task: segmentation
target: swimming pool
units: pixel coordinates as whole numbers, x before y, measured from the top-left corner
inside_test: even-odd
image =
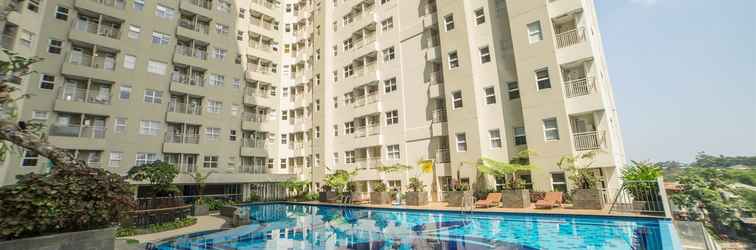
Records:
[[[161,250],[226,249],[523,249],[677,249],[672,236],[671,222],[667,220],[644,218],[495,213],[471,213],[385,209],[349,208],[334,206],[318,206],[282,203],[244,206],[249,210],[252,224],[227,230],[199,233],[183,236],[158,244],[156,248]]]

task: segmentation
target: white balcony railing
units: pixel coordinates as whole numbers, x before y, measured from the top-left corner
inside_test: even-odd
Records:
[[[203,87],[206,80],[203,76],[200,75],[190,76],[187,74],[182,73],[178,72],[173,72],[172,77],[172,81],[178,83],[185,84],[193,86]]]
[[[600,149],[603,143],[603,138],[602,134],[598,131],[591,131],[589,132],[585,132],[577,133],[573,134],[573,139],[576,151],[580,151]]]
[[[438,123],[447,122],[447,115],[445,107],[440,109],[437,109],[433,111],[432,115],[433,123]]]
[[[89,90],[82,88],[77,88],[63,87],[61,93],[59,97],[61,100],[70,101],[90,103],[97,104],[110,104],[111,100],[110,89],[96,90]]]
[[[167,133],[166,136],[165,142],[167,143],[188,144],[198,144],[199,142],[199,135],[197,134],[179,134]]]
[[[588,77],[572,80],[567,81],[564,83],[565,93],[566,97],[570,98],[575,97],[588,95],[594,92],[596,87],[595,82],[593,77]]]
[[[576,28],[578,29],[574,29],[567,31],[561,33],[556,35],[556,43],[558,48],[563,48],[567,47],[572,46],[581,42],[584,40],[584,33],[582,28]]]
[[[126,2],[125,0],[90,0],[93,2],[118,9],[124,9]]]
[[[169,102],[168,108],[168,112],[172,112],[193,115],[201,115],[201,104],[188,103],[174,102]]]
[[[55,136],[73,137],[86,138],[93,138],[100,139],[105,138],[106,128],[103,126],[98,126],[64,125],[56,125],[58,124],[50,126],[50,135]]]
[[[449,163],[450,161],[450,156],[449,149],[438,149],[436,152],[436,157],[435,159],[437,163]]]

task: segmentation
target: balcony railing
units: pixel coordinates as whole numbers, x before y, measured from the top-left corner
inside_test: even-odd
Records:
[[[126,1],[124,0],[89,0],[91,1],[100,4],[118,9],[124,9],[126,4]]]
[[[592,94],[595,90],[595,82],[593,77],[585,77],[587,78],[582,78],[574,80],[566,81],[564,84],[565,91],[565,95],[569,98],[587,95]]]
[[[89,90],[82,88],[76,88],[64,87],[61,92],[59,97],[61,100],[70,101],[90,103],[97,104],[111,104],[111,98],[110,91],[104,92],[99,91],[101,90]]]
[[[264,98],[268,98],[271,97],[270,92],[268,91],[259,90],[254,88],[247,88],[245,92],[246,95],[248,96],[252,96]]]
[[[175,72],[173,72],[172,77],[172,81],[178,83],[185,84],[193,86],[203,87],[206,80],[206,79],[201,76],[190,76],[186,74]]]
[[[50,126],[50,135],[55,136],[71,137],[88,138],[93,138],[100,139],[105,138],[106,130],[105,126],[98,126],[64,125],[56,125],[58,124]]]
[[[251,0],[252,3],[255,3],[269,9],[274,9],[278,7],[278,6],[273,3],[273,2],[265,0]]]
[[[181,173],[192,173],[196,172],[197,168],[197,167],[196,163],[179,163],[177,164],[173,164],[179,171]]]
[[[167,133],[165,142],[167,143],[188,144],[198,144],[199,142],[199,135],[197,134],[177,134]]]
[[[260,27],[267,30],[274,30],[274,25],[273,23],[264,21],[256,18],[252,18],[251,20],[250,18],[250,24],[255,26]]]
[[[357,169],[362,169],[360,170],[369,169],[373,169],[382,165],[382,161],[381,156],[375,156],[371,158],[361,158],[355,159],[354,165],[355,165]]]
[[[243,120],[248,122],[261,123],[267,121],[267,116],[254,113],[249,113],[245,112],[243,115]]]
[[[360,107],[364,106],[368,104],[376,103],[380,102],[380,98],[378,94],[368,94],[370,95],[355,97],[354,102],[354,106],[356,107]]]
[[[180,54],[185,56],[192,57],[202,60],[206,60],[207,58],[207,51],[189,47],[187,46],[177,45],[176,48],[176,53]]]
[[[450,156],[449,149],[438,149],[436,152],[436,159],[435,157],[436,162],[441,163],[449,163],[450,161]]]
[[[369,136],[380,135],[381,133],[380,125],[378,124],[370,124],[366,126],[362,126],[355,128],[355,137],[359,138]]]
[[[3,48],[12,50],[15,42],[15,38],[17,37],[7,34],[3,34],[1,39],[0,41],[0,45]]]
[[[439,71],[437,72],[431,72],[429,75],[428,79],[428,83],[433,84],[440,84],[444,82],[443,73]]]
[[[212,10],[212,1],[210,0],[189,0],[189,3],[196,6],[207,9]]]
[[[199,23],[200,22],[196,23],[190,20],[182,19],[179,22],[179,26],[190,30],[204,34],[208,34],[209,32],[209,24]]]
[[[265,174],[266,172],[266,166],[262,165],[242,165],[241,167],[240,165],[239,171],[240,173],[253,174]]]
[[[557,47],[559,48],[563,48],[567,47],[572,46],[581,42],[584,40],[584,33],[582,28],[577,28],[579,29],[574,29],[567,31],[561,33],[556,35],[556,39]]]
[[[442,109],[437,109],[433,111],[432,115],[432,119],[433,123],[438,123],[447,122],[447,116],[446,109],[444,108]]]
[[[200,104],[192,104],[177,102],[169,102],[168,108],[168,112],[172,112],[185,114],[194,115],[201,115],[201,111],[202,109]]]
[[[273,70],[272,72],[272,67],[268,66],[261,66],[258,64],[248,64],[248,71],[263,74],[274,74]]]
[[[120,29],[111,26],[98,24],[98,23],[89,21],[77,20],[75,26],[74,26],[76,30],[101,36],[108,37],[114,39],[120,39]]]
[[[242,147],[249,148],[267,148],[268,144],[269,145],[266,140],[260,139],[256,139],[246,138],[242,140]]]
[[[114,57],[98,56],[94,56],[94,57],[90,54],[83,53],[75,51],[72,51],[69,55],[69,63],[88,67],[100,69],[111,70],[111,71],[115,70],[116,59]]]
[[[591,150],[600,149],[603,143],[603,138],[602,134],[597,131],[592,131],[588,132],[577,133],[573,134],[573,137],[575,148],[578,151]]]

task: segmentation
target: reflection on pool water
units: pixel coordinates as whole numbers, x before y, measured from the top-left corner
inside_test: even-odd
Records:
[[[156,247],[161,250],[226,249],[524,249],[676,249],[671,239],[671,223],[666,220],[639,218],[491,213],[469,213],[356,208],[286,204],[276,204],[246,205],[253,224],[232,229],[187,235],[161,243]]]

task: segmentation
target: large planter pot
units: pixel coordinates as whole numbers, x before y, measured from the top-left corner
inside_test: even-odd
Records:
[[[370,195],[370,203],[374,205],[380,205],[391,204],[392,200],[391,196],[389,192],[371,192]]]
[[[446,192],[444,195],[448,206],[450,206],[459,207],[463,205],[464,197],[468,197],[473,195],[474,194],[470,191],[449,191],[451,192]]]
[[[528,189],[518,189],[514,190],[502,190],[502,199],[501,203],[503,208],[529,208],[531,203],[530,200],[530,193]]]
[[[428,193],[426,192],[407,192],[406,195],[406,205],[415,206],[420,206],[427,205],[428,203]]]
[[[578,209],[594,209],[598,210],[603,209],[604,205],[604,201],[603,196],[601,190],[593,189],[575,189],[572,196],[573,208]]]
[[[227,206],[223,206],[220,210],[220,215],[223,216],[231,218],[233,217],[235,212],[240,208],[236,206],[226,205]]]
[[[202,216],[209,215],[209,206],[205,204],[194,204],[193,207],[193,216]]]
[[[111,250],[115,248],[115,234],[116,228],[99,229],[84,231],[64,233],[6,241],[0,241],[0,249],[13,249],[36,250],[56,250],[79,249],[84,249]]]
[[[323,202],[329,202],[331,203],[336,202],[337,198],[337,192],[327,191],[325,192],[319,192],[319,197],[318,201]]]

